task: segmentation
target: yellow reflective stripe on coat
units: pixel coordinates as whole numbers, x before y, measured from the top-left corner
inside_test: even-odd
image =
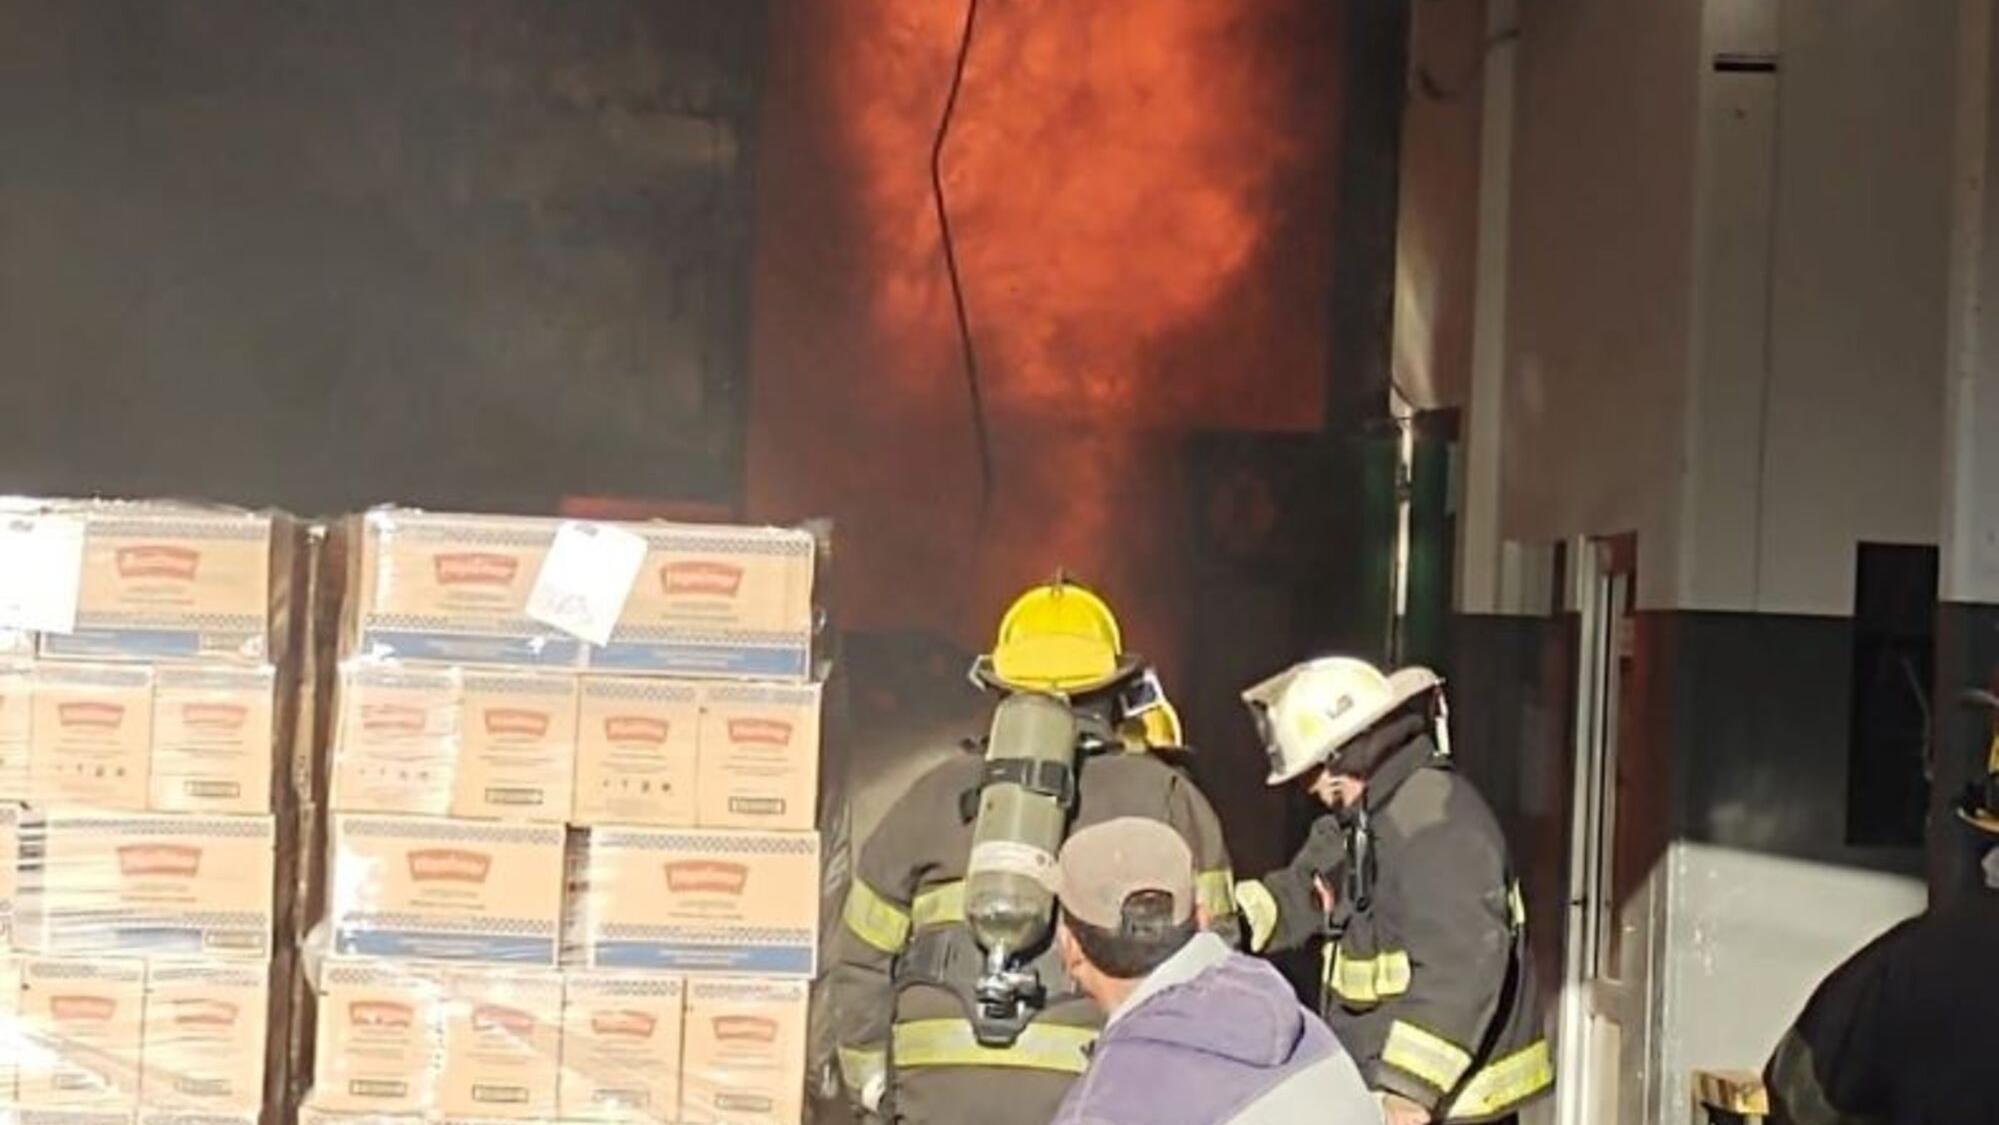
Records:
[[[892,1032],[892,1056],[897,1069],[959,1066],[1040,1069],[1081,1075],[1088,1063],[1087,1049],[1099,1035],[1095,1029],[1037,1022],[1029,1024],[1010,1047],[992,1048],[979,1045],[969,1020],[948,1018],[912,1021],[895,1025]]]
[[[900,907],[881,896],[857,877],[850,886],[843,912],[843,918],[848,929],[865,943],[884,953],[893,954],[900,953],[906,944],[911,926],[910,915]]]
[[[912,905],[911,919],[914,926],[920,928],[964,921],[964,881],[953,881],[928,888],[918,893]]]
[[[1233,874],[1227,867],[1196,873],[1196,902],[1214,924],[1234,917],[1236,904]]]
[[[1489,1065],[1477,1072],[1453,1101],[1445,1119],[1498,1115],[1526,1101],[1551,1086],[1555,1078],[1549,1046],[1545,1040],[1538,1041]]]
[[[1250,951],[1260,953],[1265,949],[1274,933],[1279,918],[1279,907],[1273,895],[1261,881],[1249,880],[1235,885],[1235,897],[1250,928]]]
[[[1388,951],[1368,959],[1349,958],[1343,947],[1329,941],[1324,950],[1323,983],[1328,990],[1350,1005],[1370,1005],[1405,994],[1413,983],[1413,969],[1408,954],[1400,950]]]
[[[869,1083],[878,1078],[885,1079],[887,1066],[887,1053],[885,1047],[850,1047],[842,1046],[836,1051],[844,1085],[857,1092],[865,1090]]]
[[[1469,1052],[1444,1038],[1406,1021],[1397,1020],[1392,1023],[1381,1057],[1383,1062],[1418,1078],[1441,1091],[1448,1092],[1457,1086],[1472,1065],[1472,1057]]]

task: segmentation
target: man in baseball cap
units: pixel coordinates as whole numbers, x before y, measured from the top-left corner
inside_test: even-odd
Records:
[[[1179,834],[1160,821],[1129,817],[1102,822],[1073,833],[1062,848],[1057,876],[1061,908],[1057,939],[1064,966],[1079,988],[1105,1011],[1108,1021],[1083,1078],[1069,1093],[1053,1125],[1261,1125],[1308,1120],[1359,1125],[1379,1121],[1378,1109],[1353,1063],[1321,1020],[1298,1004],[1288,983],[1269,965],[1236,952],[1204,927],[1196,895],[1193,855]]]

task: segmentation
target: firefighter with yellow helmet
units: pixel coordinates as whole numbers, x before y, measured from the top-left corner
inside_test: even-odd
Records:
[[[1232,941],[1236,932],[1233,880],[1219,819],[1192,782],[1153,750],[1180,746],[1179,722],[1150,668],[1127,651],[1113,610],[1093,591],[1062,577],[1024,592],[1003,615],[992,651],[975,662],[973,677],[1000,698],[982,752],[954,756],[924,775],[895,803],[859,854],[822,997],[833,1013],[843,1082],[856,1106],[871,1119],[920,1125],[1040,1125],[1051,1119],[1084,1064],[1101,1023],[1096,1007],[1066,977],[1051,942],[1053,859],[1067,831],[1120,817],[1145,817],[1169,823],[1185,837],[1196,860],[1202,911]]]
[[[1291,865],[1237,887],[1255,951],[1275,952],[1317,944],[1323,956],[1322,1014],[1381,1100],[1387,1125],[1506,1121],[1553,1086],[1552,1061],[1542,1033],[1522,902],[1499,823],[1476,789],[1452,768],[1442,681],[1427,668],[1413,667],[1386,673],[1362,659],[1335,656],[1305,661],[1243,692],[1270,755],[1269,785],[1301,784],[1327,808]]]

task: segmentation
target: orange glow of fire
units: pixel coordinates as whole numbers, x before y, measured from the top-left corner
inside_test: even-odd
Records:
[[[752,510],[777,519],[830,512],[838,525],[843,620],[860,626],[933,627],[979,645],[1010,592],[1064,564],[1104,587],[1137,619],[1172,613],[1186,593],[1178,549],[1184,517],[1174,440],[1191,429],[1309,429],[1319,419],[1330,250],[1335,6],[1319,0],[984,0],[943,169],[963,278],[989,404],[998,486],[983,529],[970,412],[929,186],[928,158],[965,10],[950,0],[791,0],[778,6],[763,135],[748,486]]]

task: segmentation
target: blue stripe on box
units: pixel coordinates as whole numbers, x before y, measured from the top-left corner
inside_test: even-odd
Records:
[[[814,971],[814,949],[809,946],[744,946],[665,943],[640,941],[598,941],[594,946],[593,963],[597,968],[664,970],[686,972],[711,971],[765,975],[812,976]]]
[[[547,635],[529,636],[480,636],[392,630],[370,629],[362,635],[361,650],[364,654],[416,661],[521,667],[575,668],[579,662],[582,642],[574,639]]]
[[[260,933],[170,926],[65,920],[59,923],[52,939],[57,948],[50,952],[95,953],[134,956],[190,956],[236,958],[254,958],[268,956],[269,940]],[[243,936],[244,941],[217,940]]]
[[[554,965],[557,960],[557,944],[554,938],[405,931],[363,930],[347,928],[337,931],[335,938],[335,952],[360,956],[452,961],[473,961],[515,964]]]
[[[786,679],[805,679],[810,666],[810,644],[804,643],[789,645],[706,645],[685,643],[614,641],[610,645],[589,650],[590,668],[617,671],[649,671],[673,674]]]
[[[151,949],[169,945],[178,953],[184,945],[190,948],[186,951],[206,957],[262,958],[270,953],[269,935],[258,930],[200,929],[191,930],[152,926],[134,926],[118,929],[118,939],[122,948],[135,946]]]
[[[261,655],[261,634],[251,632],[151,629],[108,629],[86,628],[67,634],[45,633],[42,637],[42,650],[49,655],[74,658],[97,657],[120,657],[147,659],[184,659],[215,655],[234,655],[252,658]],[[242,649],[256,642],[258,651],[244,654]]]

